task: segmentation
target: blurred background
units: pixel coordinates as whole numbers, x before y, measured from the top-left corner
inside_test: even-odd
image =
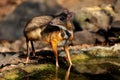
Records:
[[[55,15],[59,13],[64,9],[62,8],[66,8],[73,12],[74,12],[74,16],[72,19],[72,21],[75,27],[75,38],[73,42],[73,44],[83,44],[85,43],[90,44],[101,43],[99,44],[106,42],[112,44],[119,42],[120,36],[119,37],[120,31],[120,0],[0,0],[0,41],[5,43],[5,40],[12,42],[18,40],[25,37],[23,35],[23,30],[27,21],[31,19],[32,17],[42,15]]]

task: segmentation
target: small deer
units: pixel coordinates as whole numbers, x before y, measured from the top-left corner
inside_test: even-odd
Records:
[[[27,47],[27,51],[28,57],[27,55],[26,64],[29,60],[30,53],[29,50],[29,40],[31,43],[32,47],[33,55],[35,55],[35,51],[33,43],[33,41],[41,41],[46,42],[50,44],[53,50],[56,60],[56,64],[57,68],[59,66],[58,61],[58,57],[57,46],[61,44],[63,44],[65,51],[67,55],[68,60],[71,66],[72,64],[69,52],[69,42],[71,42],[73,38],[73,26],[70,20],[71,14],[68,10],[64,10],[64,12],[59,15],[55,17],[47,16],[41,16],[35,17],[30,20],[25,27],[24,32],[24,33],[26,40]]]

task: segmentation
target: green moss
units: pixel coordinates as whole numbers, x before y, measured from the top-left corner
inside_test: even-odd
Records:
[[[41,64],[39,65],[31,65],[21,68],[24,70],[28,72],[29,73],[35,70],[42,70],[50,68],[48,69],[50,69],[54,66],[50,64]]]
[[[27,66],[21,67],[21,68],[18,68],[11,70],[5,73],[4,75],[3,78],[0,79],[1,80],[1,79],[5,79],[5,80],[22,80],[23,78],[30,77],[30,76],[34,76],[35,77],[38,76],[38,75],[35,75],[42,72],[42,73],[45,73],[51,71],[51,72],[55,70],[55,66],[51,64],[40,64],[40,65],[26,65]],[[48,77],[48,76],[42,76],[42,77]],[[43,71],[45,71],[43,72]],[[39,75],[39,76],[41,76]],[[33,79],[34,80],[34,78]],[[50,76],[50,75],[49,75]]]
[[[20,69],[15,69],[10,71],[9,71],[5,74],[4,75],[4,79],[7,80],[17,80],[19,77],[24,75],[24,73],[22,73],[18,70]]]
[[[56,71],[56,69],[55,65],[49,64],[42,64],[36,65],[32,64],[34,65],[27,65],[23,67],[14,69],[9,71],[5,74],[4,74],[3,78],[0,78],[0,80],[57,80],[55,79],[60,80],[64,80],[66,76],[67,70],[63,68],[58,68],[58,71]],[[76,78],[76,80],[80,78],[81,77],[83,76],[81,74],[81,76],[76,74],[71,72],[70,74],[71,76],[69,80],[73,80],[74,78],[75,76]]]
[[[72,60],[73,63],[81,60],[85,60],[91,58],[89,56],[84,54],[85,53],[80,53],[82,54],[73,55],[71,56]]]

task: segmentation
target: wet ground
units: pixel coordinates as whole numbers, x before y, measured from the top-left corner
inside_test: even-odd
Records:
[[[50,60],[49,58],[47,62],[43,63],[23,64],[20,63],[19,65],[20,66],[10,70],[6,70],[2,75],[0,79],[1,80],[120,80],[120,59],[116,58],[110,59],[112,58],[91,58],[93,59],[89,59],[73,61],[73,66],[69,66],[66,62],[60,62],[60,67],[58,68],[55,67],[55,65],[54,61],[49,61]],[[13,67],[16,65],[10,65]]]
[[[24,63],[26,59],[26,55],[25,52],[1,52],[0,55],[0,80],[120,80],[120,64],[119,45],[114,45],[116,46],[106,47],[98,46],[89,48],[81,49],[77,46],[78,47],[71,47],[70,54],[71,52],[71,57],[73,64],[72,66],[69,66],[68,62],[65,59],[65,52],[60,49],[59,50],[59,63],[60,67],[58,68],[55,67],[55,59],[53,53],[50,48],[45,48],[40,50],[36,50],[36,57],[31,57],[31,63],[27,64]]]
[[[117,65],[112,64],[112,63],[106,61],[110,61],[114,63],[117,63],[117,60],[119,63],[119,59],[110,59],[112,60],[108,59],[90,59],[92,60],[87,61],[89,60],[82,61],[78,63],[74,63],[74,65],[72,66],[60,65],[60,68],[55,68],[55,66],[52,66],[53,69],[49,70],[50,69],[46,70],[38,71],[34,74],[32,75],[33,74],[23,77],[21,80],[25,79],[23,80],[120,80],[120,67]]]

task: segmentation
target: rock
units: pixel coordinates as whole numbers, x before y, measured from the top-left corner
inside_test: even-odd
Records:
[[[118,0],[117,0],[114,5],[115,9],[116,12],[119,13],[120,13],[120,12],[119,9],[120,11],[120,7],[119,4],[120,6],[120,1]]]
[[[91,78],[90,75],[94,75],[94,79],[96,75],[99,76],[104,74],[105,75],[106,73],[106,76],[111,73],[111,77],[118,76],[119,76],[120,60],[119,61],[120,53],[120,45],[113,45],[115,46],[108,47],[94,46],[94,47],[79,49],[72,49],[72,46],[70,49],[71,57],[73,64],[72,69],[71,67],[71,73],[70,78],[71,80],[71,74],[73,78],[73,73],[75,73],[75,75],[83,75],[86,79],[86,76]],[[7,64],[12,65],[5,68],[2,69],[4,69],[3,72],[6,70],[10,70],[8,71],[6,71],[11,73],[12,71],[14,72],[15,70],[14,76],[15,74],[14,79],[16,79],[16,75],[17,77],[17,79],[22,77],[22,79],[26,77],[32,77],[30,76],[36,77],[35,75],[31,75],[35,72],[36,75],[40,73],[46,72],[46,75],[52,74],[48,72],[50,68],[50,72],[51,72],[51,68],[53,70],[55,70],[55,63],[53,63],[53,59],[55,58],[50,58],[54,56],[53,55],[51,51],[45,51],[47,50],[43,51],[37,52],[37,56],[39,57],[40,55],[44,57],[42,58],[38,58],[41,59],[37,62],[39,63],[38,65],[34,64],[20,65],[18,64],[22,63],[20,57],[21,59],[20,54],[16,53],[1,53],[0,56],[0,65],[6,66]],[[57,69],[59,74],[61,70],[62,69],[66,69],[67,65],[68,66],[67,62],[63,59],[63,57],[67,56],[63,54],[66,54],[62,51],[59,51],[60,55],[59,53],[60,70],[59,71],[56,67],[56,71]],[[4,77],[7,75],[6,79],[10,78],[13,79],[13,77],[12,77],[8,75],[9,73],[2,73]],[[19,71],[20,72],[24,74],[24,73],[27,75],[18,75]],[[20,66],[15,66],[14,68],[14,64]],[[42,63],[43,59],[45,61]],[[40,69],[39,73],[38,70],[38,69]],[[69,69],[68,67],[68,71],[70,71]],[[70,72],[66,72],[66,73],[70,73]],[[78,78],[75,79],[79,79],[79,76]],[[45,69],[46,67],[47,69],[47,70]],[[87,75],[84,74],[88,73],[87,74]],[[37,69],[37,73],[36,71]],[[106,78],[108,78],[107,76]],[[110,78],[110,75],[109,76]]]
[[[0,6],[3,6],[7,4],[7,0],[3,0],[5,1],[0,1]]]
[[[97,0],[96,1],[92,0],[68,0],[70,1],[62,0],[57,0],[57,1],[61,6],[69,9],[73,11],[76,10],[77,13],[77,9],[78,10],[82,7],[89,7],[93,6],[102,5],[114,4],[117,0],[99,0],[101,1]],[[71,5],[72,5],[72,6],[71,7]]]
[[[8,52],[9,53],[5,52],[7,53],[0,53],[0,67],[2,67],[9,64],[18,64],[20,61],[20,56],[19,58],[20,54],[21,53]]]
[[[84,31],[79,31],[74,33],[74,38],[73,43],[74,45],[85,44],[85,43],[88,44],[94,44],[96,39],[94,34],[90,33],[89,31],[83,30]]]
[[[80,23],[80,27],[84,30],[87,30],[92,32],[96,32],[102,29],[103,30],[107,31],[109,28],[112,17],[112,14],[114,14],[114,11],[112,7],[113,6],[107,5],[103,7],[98,6],[88,7],[84,7],[82,8],[78,11],[77,12],[75,16],[75,20],[78,21],[79,25]]]
[[[63,7],[67,8],[71,11],[75,13],[76,16],[75,19],[77,23],[74,24],[80,25],[81,29],[86,29],[86,28],[91,31],[95,32],[102,28],[106,30],[108,28],[109,16],[105,14],[105,13],[101,11],[95,10],[97,8],[102,9],[103,9],[109,12],[113,10],[112,9],[111,7],[106,9],[106,7],[108,4],[112,4],[115,3],[116,0],[112,0],[106,1],[108,0],[102,1],[104,0],[100,1],[87,0],[81,1],[77,0],[73,1],[73,0],[68,1],[62,0],[53,0],[52,2],[48,0],[40,0],[42,1],[36,0],[22,0],[18,1],[10,0],[12,1],[6,0],[5,1],[1,1],[1,4],[6,5],[9,1],[9,5],[14,4],[14,9],[10,10],[4,13],[8,16],[5,16],[0,22],[1,29],[0,32],[0,39],[1,39],[15,40],[23,36],[23,30],[26,23],[30,19],[35,16],[42,15],[53,15],[59,12]],[[87,22],[83,20],[87,20],[91,21],[92,16],[93,18],[94,16],[97,21],[97,25],[90,22]],[[87,10],[87,9],[91,9],[89,8],[94,9],[94,11]],[[105,5],[103,8],[103,6],[101,7],[97,5],[103,5],[101,4]],[[75,5],[73,6],[71,8],[71,5]],[[84,16],[84,18],[82,17],[81,19],[81,16]],[[6,28],[8,29],[6,33]],[[89,2],[90,4],[87,3]],[[3,10],[5,10],[4,8]],[[3,12],[2,10],[1,12]],[[83,10],[84,9],[86,10]],[[8,13],[9,12],[11,13]],[[99,15],[100,14],[102,15]]]
[[[0,39],[4,40],[4,39],[12,41],[17,39],[21,37],[22,35],[23,37],[23,30],[25,25],[27,21],[29,21],[32,17],[40,15],[54,15],[62,9],[59,5],[57,5],[55,0],[54,0],[51,2],[48,0],[41,1],[37,0],[34,1],[28,0],[26,1],[25,1],[18,6],[17,7],[13,12],[5,17],[4,18],[1,22],[0,20],[0,28],[1,26],[0,33],[0,37],[1,35]],[[7,32],[6,30],[7,28]]]
[[[72,60],[79,59],[77,60],[81,59],[79,58],[86,59],[94,57],[99,58],[97,57],[106,58],[104,57],[119,58],[120,56],[120,45],[118,44],[110,47],[108,47],[96,46],[87,48],[79,49],[79,48],[74,50],[74,48],[73,50],[71,46],[70,49],[70,51],[72,59],[71,57]],[[1,67],[6,65],[9,64],[19,64],[17,63],[22,62],[25,60],[20,60],[26,57],[25,56],[23,53],[15,52],[1,52],[0,55],[0,65]],[[53,53],[48,47],[48,50],[45,50],[37,51],[36,54],[37,57],[41,56],[45,63],[45,59],[49,58],[49,60],[53,59],[50,57],[54,57]],[[60,57],[64,57],[66,56],[64,51],[59,51],[59,55]],[[36,60],[35,58],[34,60]],[[79,55],[80,54],[82,55]]]
[[[113,21],[111,25],[111,27],[108,31],[107,36],[108,34],[108,39],[110,43],[116,43],[120,42],[120,21]]]
[[[113,74],[117,72],[118,72],[119,75],[120,61],[119,59],[120,55],[120,45],[113,45],[115,46],[107,47],[103,47],[99,46],[83,49],[79,50],[75,50],[71,51],[73,50],[69,51],[71,52],[71,57],[73,64],[73,68],[75,72],[80,73],[96,74],[102,74],[113,73]]]
[[[110,47],[107,47],[97,46],[86,49],[83,49],[83,53],[85,50],[85,54],[86,53],[89,55],[97,57],[112,57],[119,58],[120,56],[119,51],[120,51],[119,47],[120,49],[120,45],[118,44],[114,45]]]
[[[102,59],[98,59],[94,58],[96,59],[92,58],[94,59],[83,60],[79,60],[75,62],[73,68],[74,66],[74,71],[79,72],[77,73],[81,73],[96,74],[104,74],[113,73],[113,74],[117,72],[119,72],[120,65],[120,61],[119,63],[118,59],[106,59],[100,58]],[[113,69],[114,67],[114,71]]]
[[[73,43],[74,45],[85,44],[97,44],[99,42],[100,43],[104,43],[105,42],[105,38],[104,33],[100,34],[101,33],[93,33],[86,30],[82,30],[84,31],[78,31],[74,33],[74,38]]]
[[[113,28],[120,29],[120,20],[116,21],[113,21],[111,24],[111,28]]]
[[[0,1],[0,9],[1,7],[0,12],[0,20],[3,20],[4,17],[9,14],[13,11],[14,11],[15,8],[25,0],[5,0],[3,1],[4,0]]]

